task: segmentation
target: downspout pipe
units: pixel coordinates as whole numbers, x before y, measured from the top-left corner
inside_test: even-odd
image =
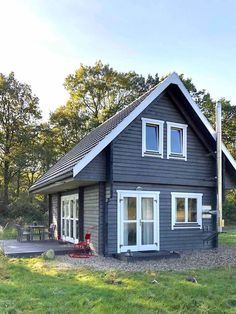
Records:
[[[218,232],[222,232],[223,223],[222,222],[222,202],[223,198],[222,187],[222,109],[221,102],[217,102],[216,107],[216,133],[217,153],[217,228]]]

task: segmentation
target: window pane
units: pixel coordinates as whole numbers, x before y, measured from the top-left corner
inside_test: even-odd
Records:
[[[142,245],[153,244],[154,242],[154,223],[152,222],[142,222]]]
[[[182,154],[183,152],[183,129],[171,128],[171,153],[173,153]]]
[[[136,223],[124,223],[124,244],[125,246],[130,245],[136,245]]]
[[[69,201],[65,201],[65,216],[68,217],[69,217]]]
[[[76,217],[78,220],[79,216],[79,202],[77,198],[76,203]]]
[[[70,233],[70,237],[73,238],[74,236],[74,221],[72,220],[70,220],[70,226],[71,224]]]
[[[193,198],[189,198],[188,201],[188,222],[197,222],[197,199]]]
[[[176,198],[176,222],[185,222],[185,199],[183,198]]]
[[[63,200],[62,202],[62,217],[66,216],[65,215],[65,204]]]
[[[66,222],[66,236],[70,237],[69,236],[69,220],[65,220]]]
[[[159,129],[158,126],[148,125],[146,125],[146,148],[147,150],[151,150],[158,151],[159,149],[158,137],[158,133]]]
[[[65,236],[65,221],[66,220],[62,219],[62,235]]]
[[[71,200],[70,203],[70,212],[71,218],[74,218],[74,200]]]
[[[124,197],[124,220],[136,220],[136,197]]]
[[[76,220],[76,239],[79,239],[79,220]]]
[[[141,207],[142,205],[142,219],[145,220],[153,220],[153,198],[142,198],[141,203],[142,201]]]

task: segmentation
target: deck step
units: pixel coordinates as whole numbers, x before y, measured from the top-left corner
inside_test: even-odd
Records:
[[[144,251],[132,252],[128,252],[117,254],[114,255],[114,257],[118,259],[123,261],[130,262],[146,260],[156,260],[163,259],[178,258],[180,257],[180,253],[173,251],[167,251],[164,250],[160,251]]]

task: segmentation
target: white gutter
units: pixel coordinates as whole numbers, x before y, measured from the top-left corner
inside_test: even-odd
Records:
[[[222,112],[221,103],[217,101],[216,108],[216,133],[217,153],[217,224],[218,232],[222,232],[223,223],[222,218],[222,120],[221,122],[222,116]]]

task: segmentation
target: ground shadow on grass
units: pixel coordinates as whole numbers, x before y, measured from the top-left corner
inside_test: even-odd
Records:
[[[198,285],[185,281],[187,272],[179,273],[170,272],[156,273],[134,273],[130,274],[97,272],[85,269],[71,270],[58,270],[51,264],[45,263],[40,259],[22,259],[20,260],[10,260],[6,267],[8,276],[0,281],[0,313],[84,313],[191,313],[225,313],[226,309],[230,310],[235,309],[235,297],[236,286],[235,269],[217,269],[209,271],[197,271],[193,274],[198,277]],[[109,276],[118,280],[119,284],[109,283]]]

